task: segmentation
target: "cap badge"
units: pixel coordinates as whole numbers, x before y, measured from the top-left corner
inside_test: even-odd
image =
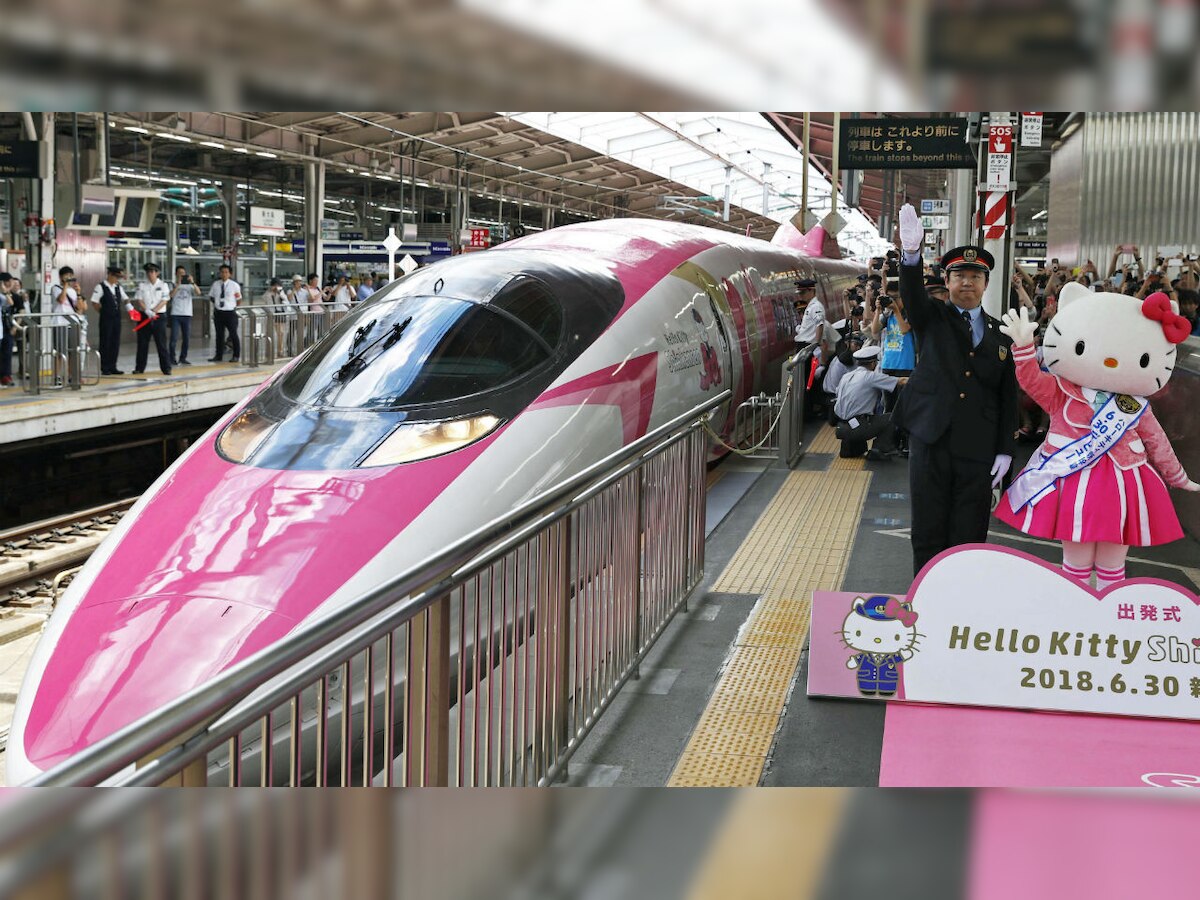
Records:
[[[963,260],[966,262],[975,262],[978,256],[977,251],[973,248],[966,248],[963,252]]]

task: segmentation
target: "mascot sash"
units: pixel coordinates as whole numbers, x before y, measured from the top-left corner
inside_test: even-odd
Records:
[[[1058,479],[1082,470],[1092,465],[1112,449],[1128,430],[1133,427],[1149,406],[1144,398],[1118,394],[1112,396],[1093,416],[1090,432],[1055,452],[1036,466],[1030,465],[1020,473],[1009,488],[1007,494],[1012,509],[1017,512],[1029,504],[1034,505],[1054,490]]]

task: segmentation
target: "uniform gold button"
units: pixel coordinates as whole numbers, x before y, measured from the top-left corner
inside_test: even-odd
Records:
[[[960,399],[964,399],[966,398],[966,394],[964,393],[960,393]]]
[[[966,377],[970,377],[972,373],[969,370],[965,372]]]
[[[969,357],[973,358],[974,355],[973,351],[969,351],[968,356],[969,354]]]

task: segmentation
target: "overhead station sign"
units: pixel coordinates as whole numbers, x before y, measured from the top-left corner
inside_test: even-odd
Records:
[[[250,234],[255,235],[262,235],[278,237],[283,237],[286,231],[284,209],[250,206]]]
[[[0,177],[9,178],[42,178],[42,156],[38,141],[0,141]]]
[[[939,118],[898,118],[842,119],[840,123],[839,165],[846,169],[924,169],[975,168],[976,162],[967,141],[967,119],[943,117]]]
[[[809,694],[817,695],[1200,720],[1200,599],[1177,585],[1146,578],[1123,582],[1100,595],[1065,575],[1059,568],[1020,552],[983,545],[967,545],[940,556],[923,571],[909,596],[835,593],[816,593],[812,613]]]

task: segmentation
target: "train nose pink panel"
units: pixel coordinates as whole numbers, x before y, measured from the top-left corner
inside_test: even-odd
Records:
[[[25,749],[29,762],[45,770],[209,679],[238,660],[279,639],[296,624],[286,617],[240,602],[214,598],[168,595],[104,603],[79,609],[72,618],[46,670],[33,703],[25,732]]]

